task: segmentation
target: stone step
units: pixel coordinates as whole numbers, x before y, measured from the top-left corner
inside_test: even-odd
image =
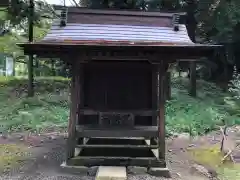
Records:
[[[114,166],[99,166],[95,179],[96,180],[126,180],[127,178],[127,176],[126,167]]]

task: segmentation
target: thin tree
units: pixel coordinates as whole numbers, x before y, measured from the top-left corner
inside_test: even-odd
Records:
[[[28,64],[28,95],[29,97],[33,97],[34,95],[34,91],[33,80],[34,82],[33,73],[33,54],[31,54],[29,55]],[[32,43],[33,41],[33,24],[34,8],[34,0],[30,0],[29,3],[29,13],[28,20],[29,28],[28,33],[29,39],[29,43]]]

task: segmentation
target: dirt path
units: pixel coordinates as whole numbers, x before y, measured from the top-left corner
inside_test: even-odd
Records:
[[[33,137],[23,141],[22,139],[18,140],[4,140],[0,140],[0,144],[12,143],[21,144],[28,146],[32,145],[32,147],[27,149],[31,152],[31,156],[25,160],[21,163],[21,167],[19,166],[10,170],[11,171],[0,176],[0,180],[82,180],[80,179],[89,180],[93,180],[96,172],[96,168],[89,170],[89,176],[82,176],[70,174],[65,173],[61,171],[60,166],[64,159],[65,140],[63,136],[59,135],[54,137],[50,136]],[[201,176],[195,173],[191,173],[191,168],[193,163],[186,152],[186,148],[190,146],[189,141],[184,138],[176,138],[178,139],[168,140],[167,143],[167,154],[168,166],[171,172],[172,176],[171,180],[207,180],[206,176]],[[144,172],[130,172],[128,179],[131,180],[165,180],[165,178],[159,178],[151,176],[147,174],[143,171]]]

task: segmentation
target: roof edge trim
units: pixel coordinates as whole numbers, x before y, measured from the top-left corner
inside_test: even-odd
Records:
[[[179,12],[165,13],[154,11],[155,12],[132,10],[125,10],[107,9],[97,9],[81,7],[72,6],[68,6],[68,13],[87,14],[95,14],[112,15],[129,16],[133,16],[152,17],[167,17],[171,18],[174,16],[172,15],[179,14],[180,16],[184,16],[187,14],[184,12]],[[64,6],[56,5],[53,6],[55,10],[62,10],[67,7]]]

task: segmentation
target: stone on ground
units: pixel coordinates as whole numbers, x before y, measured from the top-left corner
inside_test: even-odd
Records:
[[[96,175],[96,176],[95,180],[126,180],[127,178],[126,167],[122,167],[106,166],[100,166]]]
[[[158,167],[160,168],[156,168],[152,167],[154,168],[149,168],[148,173],[151,175],[159,177],[171,178],[171,175],[169,169],[167,167],[163,168]]]

